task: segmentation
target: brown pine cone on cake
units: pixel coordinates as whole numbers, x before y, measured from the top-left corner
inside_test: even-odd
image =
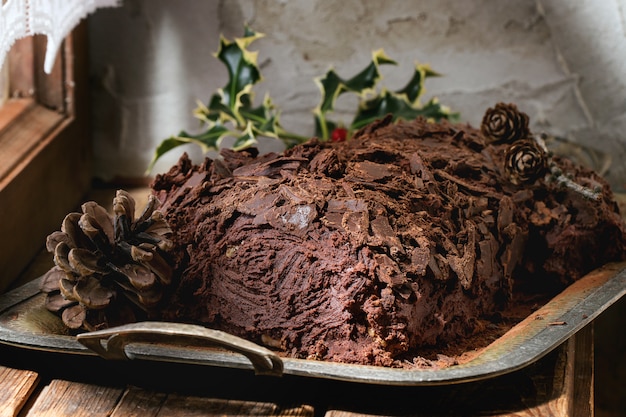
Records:
[[[516,185],[527,183],[533,183],[547,173],[548,163],[546,152],[532,139],[526,139],[515,142],[505,152],[505,163],[504,168],[510,182]]]
[[[520,112],[515,104],[497,103],[495,107],[487,109],[482,120],[481,127],[481,131],[487,141],[494,143],[512,143],[517,140],[525,138],[530,135],[529,126],[529,118],[527,114]]]

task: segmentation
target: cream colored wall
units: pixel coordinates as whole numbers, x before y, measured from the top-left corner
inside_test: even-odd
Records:
[[[352,0],[221,0],[125,0],[121,8],[100,10],[90,18],[95,144],[98,176],[108,180],[114,176],[141,177],[158,142],[183,128],[192,131],[199,126],[191,114],[197,100],[206,101],[214,90],[227,82],[223,66],[213,56],[221,32],[230,38],[241,35],[244,22],[268,36],[252,45],[257,49],[265,81],[256,88],[259,100],[267,90],[283,112],[282,121],[286,128],[310,135],[314,131],[311,110],[320,98],[312,79],[332,67],[347,77],[368,64],[372,50],[382,48],[400,64],[395,68],[385,68],[383,84],[392,88],[402,86],[415,61],[425,62],[446,76],[428,82],[426,98],[435,96],[461,114],[463,120],[478,125],[485,109],[499,101],[514,102],[531,116],[533,128],[560,135],[613,154],[614,162],[610,177],[616,185],[626,176],[626,165],[621,162],[626,152],[626,57],[625,0]],[[176,161],[180,152],[174,150],[156,166],[156,172],[163,171]],[[343,99],[339,113],[347,122],[354,103]],[[186,148],[196,158],[202,157],[196,148]]]

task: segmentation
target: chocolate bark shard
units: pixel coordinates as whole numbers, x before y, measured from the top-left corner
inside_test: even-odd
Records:
[[[240,166],[232,171],[232,176],[263,176],[273,178],[280,175],[282,171],[295,171],[309,161],[307,159],[299,157],[290,157],[282,156],[274,159],[256,161],[247,165]]]
[[[451,255],[448,256],[448,261],[451,268],[456,274],[462,286],[465,290],[469,290],[472,284],[472,280],[474,275],[476,256],[476,227],[471,221],[467,221],[467,231],[466,229],[467,241],[463,247],[463,256]]]
[[[372,239],[370,240],[371,244],[385,245],[393,256],[399,253],[404,254],[405,252],[400,241],[389,223],[388,217],[384,215],[379,215],[371,221],[370,225],[373,235]]]

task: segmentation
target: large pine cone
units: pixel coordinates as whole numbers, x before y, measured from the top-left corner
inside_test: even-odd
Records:
[[[485,113],[481,125],[481,130],[488,142],[499,143],[512,143],[517,140],[529,137],[530,133],[529,128],[529,118],[527,114],[520,112],[515,104],[497,103],[494,108],[489,108]]]
[[[149,315],[162,299],[164,290],[171,282],[173,269],[166,255],[173,245],[169,238],[172,232],[161,212],[155,210],[159,203],[155,196],[150,196],[148,204],[139,218],[134,219],[135,203],[131,195],[125,191],[119,189],[113,202],[114,217],[102,207],[94,202],[88,202],[82,205],[82,213],[70,213],[64,219],[61,229],[48,236],[46,244],[47,250],[54,254],[55,266],[44,276],[41,290],[46,293],[46,307],[51,311],[61,314],[64,323],[71,329],[93,330],[134,321],[142,315]]]

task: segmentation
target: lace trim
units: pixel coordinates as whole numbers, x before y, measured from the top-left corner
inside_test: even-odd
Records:
[[[44,71],[49,74],[52,69],[56,55],[64,39],[80,20],[100,7],[115,7],[119,5],[120,0],[3,0],[0,9],[0,63],[4,62],[7,53],[16,40],[34,34],[42,34],[47,36],[47,48],[44,63]]]

